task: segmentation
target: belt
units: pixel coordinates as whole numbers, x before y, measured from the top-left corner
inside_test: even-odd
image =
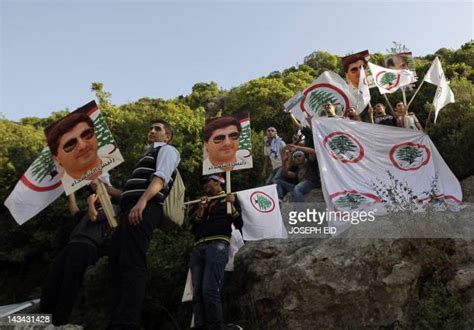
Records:
[[[217,235],[213,236],[209,236],[198,239],[195,243],[194,246],[205,244],[208,244],[217,241],[223,241],[229,244],[230,243],[230,239],[228,236],[222,235]]]

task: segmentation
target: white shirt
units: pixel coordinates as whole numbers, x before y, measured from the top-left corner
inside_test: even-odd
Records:
[[[165,185],[168,183],[174,171],[178,166],[180,161],[180,155],[176,148],[163,142],[154,142],[153,147],[156,148],[162,146],[158,154],[156,161],[156,170],[154,173],[154,175],[162,179]]]

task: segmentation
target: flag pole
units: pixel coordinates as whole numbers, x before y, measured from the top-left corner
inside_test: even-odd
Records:
[[[395,117],[395,113],[391,104],[389,101],[387,96],[385,95],[387,94],[383,94],[386,101],[390,109],[393,116]]]
[[[197,199],[197,200],[188,201],[183,204],[185,205],[189,205],[201,202],[201,199]],[[225,198],[227,196],[211,196],[213,197],[208,197],[208,200],[212,200],[221,198]]]
[[[100,203],[101,204],[108,221],[111,228],[116,228],[118,225],[117,221],[115,217],[116,216],[109,196],[106,189],[105,185],[101,180],[97,180],[97,193]]]
[[[401,89],[402,93],[403,101],[406,106],[407,104],[406,95],[405,91],[405,87],[404,85]],[[407,110],[408,112],[408,109]]]
[[[230,172],[232,171],[226,171],[226,194],[232,193],[231,192],[231,177]],[[227,205],[227,214],[232,214],[232,206],[230,202],[228,202]]]
[[[431,121],[431,119],[433,107],[430,107],[430,109],[428,117],[425,123],[425,129],[427,129],[429,124]]]
[[[419,91],[424,82],[424,79],[418,87],[414,94],[410,100],[406,107],[407,107],[407,111],[408,113],[408,109],[413,101],[415,97]]]

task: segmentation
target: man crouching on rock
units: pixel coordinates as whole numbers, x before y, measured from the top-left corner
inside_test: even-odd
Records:
[[[223,311],[221,297],[221,284],[224,274],[224,270],[228,260],[229,246],[233,224],[237,229],[241,229],[243,225],[240,205],[234,194],[228,194],[225,198],[209,200],[208,196],[226,196],[221,185],[226,182],[220,175],[212,175],[202,179],[203,188],[207,196],[202,197],[197,214],[194,227],[195,243],[191,258],[191,267],[193,290],[193,307],[195,327],[199,329],[222,329],[224,325],[223,318]],[[227,202],[231,203],[231,214],[227,214]]]

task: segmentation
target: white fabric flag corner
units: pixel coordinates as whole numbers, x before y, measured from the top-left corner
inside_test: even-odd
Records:
[[[436,57],[426,74],[423,80],[434,85],[438,86],[433,102],[433,105],[435,109],[435,117],[434,122],[436,123],[438,115],[441,109],[448,104],[455,102],[454,94],[449,86],[449,82],[447,81],[445,76],[440,62],[438,57]]]
[[[368,64],[373,77],[374,77],[374,82],[378,89],[381,94],[392,93],[396,92],[400,87],[406,86],[416,82],[415,74],[411,71],[406,69],[402,70],[397,70],[385,68],[374,64],[369,62]]]
[[[61,181],[60,176],[57,172],[53,162],[49,148],[44,148],[41,153],[30,166],[16,185],[14,189],[5,201],[4,204],[9,210],[16,222],[21,225],[36,215],[59,197],[64,191]]]
[[[273,238],[287,238],[287,232],[284,226],[279,205],[277,192],[275,184],[256,188],[242,191],[236,193],[241,205],[242,210],[243,226],[242,230],[244,239],[249,241]]]
[[[441,63],[438,57],[436,57],[434,61],[432,63],[429,69],[425,75],[424,80],[425,81],[434,85],[439,86],[441,83],[446,81],[446,79],[444,73],[442,69]]]
[[[360,114],[370,102],[371,98],[368,84],[366,76],[365,71],[366,70],[362,69],[360,71],[360,76],[358,90],[358,96],[357,113]]]

